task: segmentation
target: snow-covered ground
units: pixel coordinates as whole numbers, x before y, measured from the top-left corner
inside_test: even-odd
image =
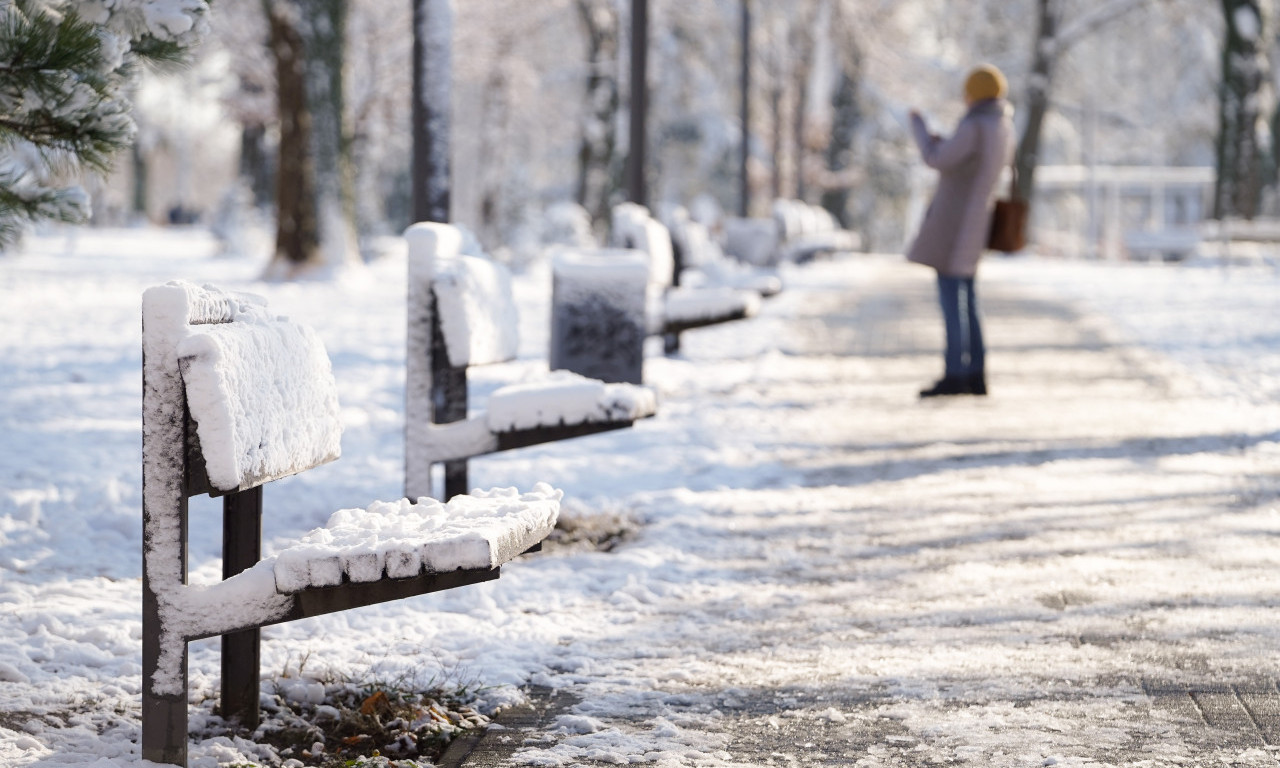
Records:
[[[582,702],[517,761],[534,765],[642,762],[660,766],[802,764],[925,765],[1274,765],[1277,752],[1244,737],[1201,743],[1180,709],[1151,693],[1159,687],[1276,681],[1280,598],[1280,406],[1280,276],[1267,267],[1085,264],[1023,258],[990,261],[981,281],[991,347],[991,398],[919,403],[913,393],[938,372],[938,332],[928,275],[891,257],[857,256],[786,271],[788,288],[751,320],[687,334],[681,358],[649,358],[645,377],[660,393],[659,415],[632,429],[473,461],[472,485],[530,487],[542,480],[564,490],[566,519],[631,521],[637,531],[612,552],[562,546],[505,567],[501,581],[270,628],[263,633],[264,686],[303,670],[356,677],[422,675],[485,686],[489,702],[515,701],[526,682],[569,690]],[[322,523],[332,511],[400,497],[403,483],[404,257],[396,254],[332,282],[260,284],[260,263],[216,257],[214,243],[200,231],[81,231],[36,237],[0,262],[0,757],[4,766],[136,766],[140,690],[140,298],[144,287],[178,278],[264,294],[273,310],[316,327],[334,363],[345,428],[342,459],[267,488],[265,540],[269,552]],[[523,332],[519,362],[473,371],[477,398],[545,367],[549,274],[543,266],[517,278]],[[193,499],[189,538],[194,582],[219,578],[220,508]],[[207,719],[218,676],[217,644],[192,644],[193,727]],[[192,766],[269,760],[267,749],[217,737],[192,743]]]

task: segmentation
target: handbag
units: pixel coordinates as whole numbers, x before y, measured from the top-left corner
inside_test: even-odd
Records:
[[[1008,198],[996,199],[992,214],[987,242],[987,247],[992,250],[1008,253],[1018,252],[1026,247],[1026,231],[1029,212],[1029,202],[1018,195],[1016,164],[1010,164],[1013,171]]]

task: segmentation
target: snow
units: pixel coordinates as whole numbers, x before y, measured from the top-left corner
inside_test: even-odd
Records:
[[[562,520],[630,522],[632,533],[609,552],[563,545],[504,565],[501,580],[264,629],[263,682],[313,696],[315,675],[389,679],[419,671],[480,685],[489,702],[515,701],[531,680],[579,698],[551,732],[518,747],[515,765],[575,765],[591,757],[667,766],[804,765],[822,748],[832,765],[1270,765],[1276,752],[1165,709],[1141,687],[1144,679],[1202,687],[1275,681],[1280,585],[1280,441],[1280,275],[1270,264],[1122,264],[1019,257],[989,260],[979,280],[992,348],[991,398],[921,404],[913,392],[940,372],[931,277],[890,257],[862,254],[783,270],[788,288],[751,319],[685,334],[680,357],[649,357],[644,374],[663,400],[661,412],[633,428],[472,461],[477,486],[532,488],[540,479],[563,491]],[[216,242],[196,230],[67,230],[36,236],[0,261],[0,725],[0,765],[137,768],[140,679],[140,298],[147,287],[178,278],[264,295],[270,308],[314,328],[332,358],[344,430],[342,459],[268,486],[264,548],[274,558],[340,510],[400,497],[404,446],[404,249],[339,282],[259,283],[262,262],[215,257]],[[220,671],[216,640],[191,644],[192,766],[206,768],[263,759],[247,739],[204,738]],[[193,498],[189,525],[193,593],[221,590],[217,502]],[[545,363],[548,328],[528,323],[516,362],[474,371],[478,404]],[[512,280],[521,315],[546,312],[551,268],[540,264]],[[236,587],[236,600],[275,590],[272,569],[255,569]],[[749,751],[755,737],[776,739],[766,752]]]
[[[1243,5],[1234,9],[1232,19],[1235,33],[1245,41],[1254,42],[1258,40],[1261,25],[1255,8]]]
[[[450,363],[455,368],[509,361],[515,357],[519,348],[517,310],[513,299],[509,272],[503,265],[474,256],[455,256],[437,258],[432,285]]]
[[[761,266],[776,263],[781,234],[777,221],[772,218],[753,218],[727,217],[724,222],[725,230],[725,251],[730,255],[750,265]]]
[[[493,392],[489,399],[486,416],[489,427],[494,433],[549,426],[631,420],[653,416],[658,405],[653,390],[646,387],[624,384],[609,384],[566,371],[554,371],[544,379],[505,386]]]
[[[761,301],[759,293],[727,287],[708,286],[695,288],[675,287],[664,295],[664,316],[667,322],[692,322],[732,316],[752,317],[759,311]]]
[[[310,587],[334,586],[344,581],[369,582],[384,578],[408,578],[424,573],[443,573],[460,569],[490,569],[499,567],[546,537],[555,525],[562,492],[540,483],[523,495],[514,488],[477,491],[442,504],[435,500],[377,502],[363,509],[345,509],[334,512],[326,526],[307,533],[298,543],[278,553],[274,565],[276,591],[288,594]]]
[[[649,256],[650,281],[656,285],[667,286],[673,282],[674,262],[670,234],[666,227],[651,216],[645,207],[634,203],[623,203],[613,207],[611,236],[615,245],[644,252]]]
[[[248,481],[286,476],[332,460],[340,454],[341,425],[336,385],[322,342],[310,328],[268,314],[262,304],[235,300],[214,288],[206,289],[178,282],[149,289],[144,296],[144,325],[163,339],[181,339],[173,349],[152,348],[155,353],[175,359],[181,366],[188,407],[195,421],[210,484],[223,491],[235,490]],[[216,305],[220,298],[234,308],[226,321],[187,325],[193,311]]]

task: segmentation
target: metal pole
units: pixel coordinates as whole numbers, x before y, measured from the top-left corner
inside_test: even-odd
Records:
[[[413,216],[415,222],[448,222],[450,215],[450,134],[451,48],[454,11],[452,0],[412,0],[414,33],[413,58],[412,128],[413,140],[412,165]]]
[[[627,170],[627,189],[629,202],[647,206],[647,191],[645,181],[645,165],[647,105],[647,63],[648,41],[647,0],[631,0],[631,25],[629,143]]]
[[[412,111],[413,133],[413,214],[415,222],[449,223],[451,202],[451,172],[450,163],[452,39],[454,12],[454,0],[413,0],[414,32]],[[432,347],[432,364],[433,422],[444,423],[466,419],[466,389],[465,372],[459,373],[436,358],[443,353]],[[445,482],[444,498],[467,492],[467,461],[444,462]],[[431,313],[431,338],[440,337],[439,316],[433,307]],[[446,404],[440,394],[445,391],[461,395]]]
[[[244,729],[253,730],[259,725],[260,629],[255,628],[224,635],[221,640],[222,702],[222,716],[226,719],[238,718]],[[261,557],[262,486],[226,495],[223,500],[223,578],[228,579],[257,564]]]
[[[744,218],[748,216],[750,207],[750,194],[748,169],[749,159],[750,117],[750,102],[751,20],[749,0],[741,0],[741,36],[740,47],[741,65],[740,122],[741,128],[740,151],[740,185],[739,216]]]

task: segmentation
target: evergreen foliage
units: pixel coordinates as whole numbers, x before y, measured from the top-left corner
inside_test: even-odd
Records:
[[[207,4],[201,0],[0,0],[0,247],[12,243],[28,224],[43,221],[81,222],[90,214],[88,197],[73,182],[83,172],[106,172],[117,154],[131,144],[135,131],[126,94],[141,62],[163,65],[181,62],[202,33]]]

